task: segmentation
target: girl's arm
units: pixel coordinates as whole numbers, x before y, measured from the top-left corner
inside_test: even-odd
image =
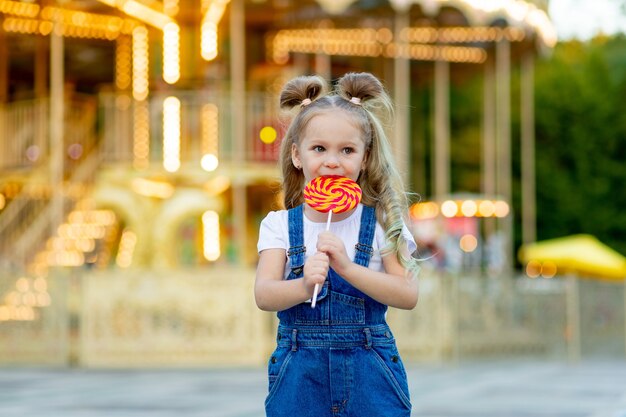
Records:
[[[316,283],[321,287],[325,280],[329,269],[329,259],[325,253],[317,253],[306,260],[304,267],[304,274],[303,278],[288,280],[283,279],[284,270],[286,263],[286,253],[284,249],[267,249],[260,252],[260,256],[257,271],[254,290],[256,303],[261,310],[270,311],[282,311],[310,299]]]
[[[418,297],[418,282],[417,277],[410,276],[392,252],[381,259],[386,272],[378,272],[354,263],[347,255],[343,241],[330,232],[323,232],[319,235],[317,247],[318,251],[327,253],[330,260],[330,266],[349,283],[377,301],[386,305],[402,309],[413,309],[417,303]],[[402,249],[408,252],[408,247]]]

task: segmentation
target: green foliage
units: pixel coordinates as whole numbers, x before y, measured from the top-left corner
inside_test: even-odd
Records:
[[[624,113],[626,91],[626,38],[619,36],[612,38],[597,38],[587,44],[576,41],[559,44],[550,59],[541,62],[537,65],[535,86],[536,108],[536,155],[538,240],[578,233],[590,233],[622,253],[626,253],[626,217],[622,213],[626,200],[626,120]]]
[[[626,255],[626,171],[626,35],[617,35],[612,37],[600,36],[588,42],[571,41],[558,44],[548,59],[537,59],[535,74],[535,98],[537,221],[537,239],[541,240],[580,233],[589,233],[620,252]],[[480,183],[483,80],[482,71],[475,71],[471,76],[451,87],[450,107],[451,115],[451,173],[452,189],[458,192],[480,192]],[[514,62],[511,86],[511,108],[513,211],[515,217],[515,247],[521,244],[520,124],[520,91],[519,66]],[[413,135],[427,143],[418,159],[425,179],[419,192],[426,193],[432,180],[430,169],[431,157],[429,119],[422,119],[417,125],[425,124],[422,132],[413,131]],[[433,112],[423,102],[414,112]],[[432,101],[432,93],[419,95],[426,104]]]
[[[451,124],[450,128],[451,140],[450,154],[451,158],[451,175],[452,189],[475,193],[479,193],[481,188],[480,173],[480,168],[482,161],[482,149],[480,145],[482,132],[482,104],[483,86],[482,81],[476,79],[456,88],[452,88],[450,100],[451,110]]]

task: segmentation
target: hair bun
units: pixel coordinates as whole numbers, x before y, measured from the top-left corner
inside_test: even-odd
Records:
[[[337,81],[337,90],[338,94],[347,100],[355,98],[363,102],[372,99],[381,97],[385,92],[384,88],[380,81],[376,77],[369,73],[361,72],[363,73],[347,73]]]
[[[280,95],[280,107],[283,109],[290,109],[296,106],[300,106],[304,100],[308,99],[313,101],[321,95],[326,89],[326,82],[320,76],[299,76],[286,83]]]

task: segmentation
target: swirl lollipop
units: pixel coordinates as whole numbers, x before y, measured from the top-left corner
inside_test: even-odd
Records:
[[[359,203],[361,199],[362,193],[361,189],[357,183],[350,178],[334,175],[332,176],[321,176],[313,179],[305,186],[303,194],[305,202],[314,209],[320,212],[328,213],[326,229],[328,231],[331,223],[332,213],[342,213],[354,209]],[[315,308],[319,284],[315,284],[312,300],[311,307]]]

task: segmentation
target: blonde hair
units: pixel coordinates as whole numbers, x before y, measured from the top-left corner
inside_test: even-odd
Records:
[[[393,107],[390,98],[381,82],[370,73],[347,73],[338,80],[333,91],[326,93],[327,85],[320,76],[302,76],[289,81],[284,87],[280,95],[280,108],[296,111],[281,144],[280,159],[283,180],[284,204],[287,209],[295,207],[303,203],[304,173],[294,167],[292,160],[292,146],[299,145],[309,121],[315,116],[339,109],[345,112],[359,130],[365,143],[366,159],[364,168],[356,181],[362,189],[362,201],[364,205],[375,207],[377,220],[383,227],[388,244],[383,250],[383,254],[395,253],[400,263],[412,273],[418,269],[416,260],[400,250],[402,244],[406,243],[402,233],[405,215],[408,211],[408,200],[401,177],[395,165],[386,130],[393,118]]]

